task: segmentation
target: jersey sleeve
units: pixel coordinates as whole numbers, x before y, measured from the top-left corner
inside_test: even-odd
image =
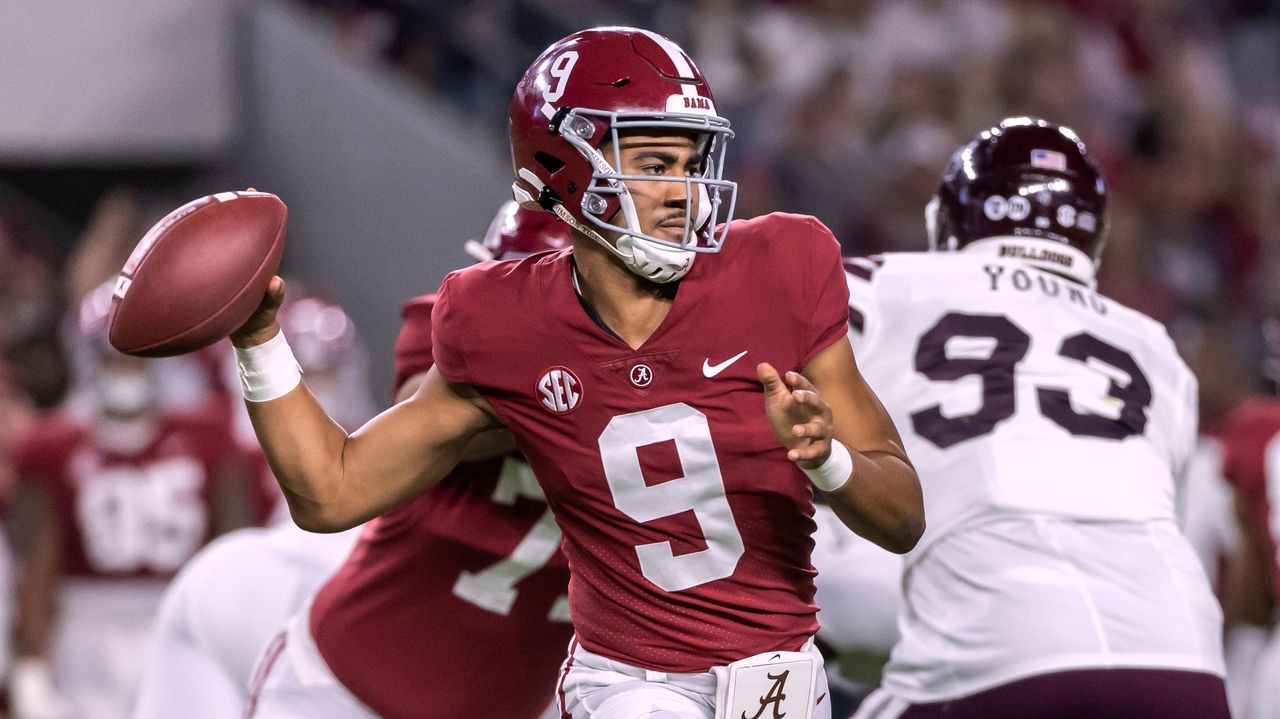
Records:
[[[1198,442],[1199,432],[1199,391],[1197,379],[1189,369],[1184,367],[1181,373],[1182,379],[1177,407],[1179,414],[1179,432],[1175,439],[1178,444],[1173,447],[1172,469],[1179,486],[1185,486],[1183,480],[1189,467]]]
[[[402,323],[395,345],[395,367],[392,393],[396,393],[408,378],[428,370],[433,365],[431,312],[435,299],[435,295],[425,295],[413,299],[404,305],[401,313]]]
[[[1245,404],[1233,412],[1222,425],[1222,469],[1224,478],[1240,494],[1252,502],[1264,500],[1266,491],[1265,447],[1280,426],[1275,417],[1268,417],[1268,412],[1250,404]],[[1274,411],[1269,414],[1280,415]]]
[[[883,263],[883,259],[878,257],[849,257],[843,259],[844,277],[849,295],[848,312],[849,338],[856,352],[866,345],[866,341],[872,331],[872,326],[875,320],[875,304],[873,279],[876,272]]]
[[[811,310],[807,315],[809,324],[808,331],[809,342],[799,365],[803,368],[824,349],[846,336],[849,318],[849,293],[840,256],[840,245],[829,229],[815,218],[808,218],[813,236],[810,242],[810,255],[808,271],[804,280],[807,284]]]
[[[465,314],[467,303],[464,297],[466,282],[460,271],[456,271],[447,275],[436,294],[436,301],[431,313],[431,345],[436,367],[444,378],[452,383],[473,384],[473,377],[467,360],[465,342],[467,328]]]

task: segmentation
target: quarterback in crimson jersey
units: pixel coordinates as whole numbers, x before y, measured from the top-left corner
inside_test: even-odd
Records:
[[[257,313],[231,336],[240,353],[249,412],[298,524],[314,530],[335,531],[379,513],[443,479],[478,435],[506,426],[532,467],[561,528],[571,572],[569,605],[577,638],[561,672],[558,692],[561,714],[579,719],[760,713],[826,718],[830,713],[821,661],[811,643],[816,626],[811,562],[814,485],[847,526],[894,552],[909,551],[924,529],[919,484],[892,423],[859,373],[843,333],[848,311],[837,242],[815,219],[781,214],[730,223],[735,185],[721,177],[729,121],[717,115],[706,81],[683,50],[660,35],[625,27],[577,32],[545,50],[517,86],[509,112],[517,201],[554,214],[574,229],[572,249],[512,262],[485,263],[451,274],[443,283],[432,315],[435,362],[417,393],[349,435],[332,423],[293,373],[273,316],[284,286],[274,279]]]
[[[148,361],[116,354],[105,345],[105,316],[99,316],[87,331],[101,355],[85,403],[42,417],[15,451],[15,466],[25,488],[23,507],[34,528],[28,541],[19,594],[18,661],[11,684],[14,709],[19,716],[59,716],[63,712],[109,719],[130,714],[149,626],[166,582],[211,537],[234,526],[236,483],[243,480],[231,438],[230,421],[222,405],[210,406],[206,412],[176,415],[158,408]]]
[[[442,376],[477,388],[509,426],[529,460],[566,535],[565,550],[575,571],[571,584],[578,639],[587,650],[667,672],[691,673],[774,648],[799,648],[817,630],[813,597],[811,492],[782,453],[761,453],[772,432],[758,411],[760,399],[754,361],[799,368],[845,334],[847,310],[836,240],[815,219],[773,214],[729,228],[734,237],[713,261],[696,263],[683,280],[672,315],[641,347],[633,349],[593,320],[574,291],[572,253],[567,251],[453,273],[442,285],[435,316],[436,358]],[[514,327],[504,317],[539,298],[544,310]],[[753,290],[758,278],[770,273],[779,281],[768,295]],[[683,302],[701,312],[679,312]]]

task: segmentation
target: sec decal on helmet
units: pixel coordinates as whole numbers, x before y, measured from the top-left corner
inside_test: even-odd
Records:
[[[550,46],[532,64],[517,86],[509,110],[511,151],[516,179],[512,193],[523,206],[550,211],[586,236],[604,245],[635,273],[657,282],[674,281],[686,273],[696,252],[717,252],[725,238],[736,195],[736,183],[723,180],[724,147],[733,134],[728,120],[717,114],[714,99],[703,75],[682,48],[659,34],[628,27],[601,27],[575,33]],[[620,175],[619,136],[628,132],[659,134],[693,133],[703,154],[702,173],[687,178]],[[681,242],[666,240],[643,233],[625,181],[683,182],[697,209],[687,216]],[[599,232],[620,233],[615,245]],[[607,158],[600,148],[609,142],[615,151]]]
[[[1106,188],[1099,169],[1080,138],[1070,129],[1038,118],[1012,117],[981,133],[956,151],[945,170],[937,193],[925,211],[931,250],[953,250],[968,248],[1019,258],[1086,283],[1093,283],[1104,242],[1106,225]]]

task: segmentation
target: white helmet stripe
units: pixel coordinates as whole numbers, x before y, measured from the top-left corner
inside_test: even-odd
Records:
[[[693,68],[680,46],[655,32],[651,32],[647,30],[641,30],[647,37],[657,43],[671,60],[671,64],[676,66],[676,72],[682,77],[690,80],[694,79]],[[680,84],[680,92],[687,97],[698,97],[698,86],[686,82]]]
[[[681,48],[666,38],[653,32],[645,30],[639,31],[656,42],[668,55],[681,78],[694,79],[695,75],[688,59]]]

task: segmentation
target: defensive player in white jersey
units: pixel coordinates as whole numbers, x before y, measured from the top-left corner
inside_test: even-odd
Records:
[[[931,252],[847,260],[852,342],[864,373],[890,411],[921,477],[929,526],[919,545],[907,555],[900,632],[881,687],[860,708],[857,719],[1017,717],[1210,719],[1229,716],[1222,676],[1221,613],[1194,553],[1174,522],[1174,482],[1195,447],[1197,420],[1196,381],[1158,323],[1101,295],[1094,288],[1106,217],[1105,183],[1075,133],[1039,119],[1008,118],[957,150],[926,213]]]

